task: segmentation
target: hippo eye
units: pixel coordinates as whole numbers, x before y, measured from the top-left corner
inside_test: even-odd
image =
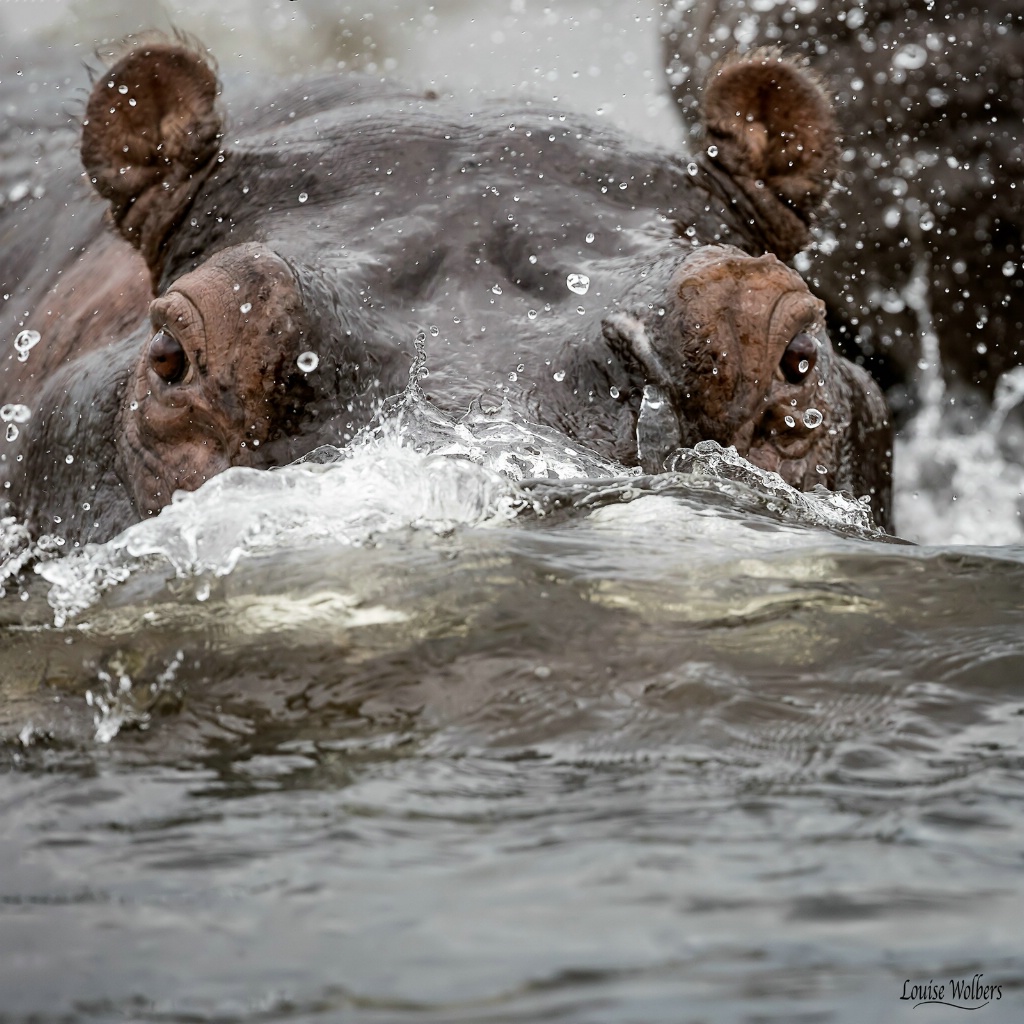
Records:
[[[149,345],[148,354],[149,363],[155,373],[166,383],[171,385],[181,383],[189,368],[189,362],[181,344],[167,329],[160,329],[153,337]]]
[[[787,381],[792,384],[798,384],[803,382],[814,367],[817,359],[817,345],[813,337],[805,332],[800,332],[790,341],[781,358],[780,367]]]

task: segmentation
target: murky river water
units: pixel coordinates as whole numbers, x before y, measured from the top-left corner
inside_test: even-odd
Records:
[[[413,401],[399,420],[349,450],[268,474],[234,470],[105,546],[33,557],[15,523],[2,536],[6,594],[0,601],[0,1022],[350,1021],[923,1021],[963,1015],[901,995],[954,980],[999,986],[971,1019],[1018,1022],[1024,1015],[1024,600],[1024,547],[1019,530],[1020,470],[1012,429],[1002,419],[908,431],[901,444],[901,531],[929,544],[896,544],[873,535],[857,506],[779,489],[711,448],[681,460],[676,475],[638,478],[514,423],[445,424]]]

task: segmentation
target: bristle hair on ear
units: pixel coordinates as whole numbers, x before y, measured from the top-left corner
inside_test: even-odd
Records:
[[[107,71],[130,53],[147,49],[174,48],[190,52],[216,73],[220,70],[216,60],[210,49],[196,36],[177,26],[172,26],[170,30],[150,29],[105,41],[97,45],[94,51],[96,59]],[[94,80],[96,71],[90,81]]]

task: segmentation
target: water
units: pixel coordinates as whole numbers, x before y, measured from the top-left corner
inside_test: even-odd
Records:
[[[34,544],[17,521],[0,521],[0,807],[0,1021],[136,1022],[797,1021],[927,1021],[930,1009],[900,998],[907,986],[983,976],[1000,991],[977,1019],[1019,1022],[1024,1008],[1020,876],[1024,834],[1024,640],[1020,378],[1008,375],[991,410],[936,389],[897,447],[897,525],[919,547],[879,539],[858,502],[793,491],[714,445],[674,455],[671,474],[637,475],[504,414],[452,424],[411,392],[344,453],[328,448],[272,474],[233,469],[107,544],[70,551],[50,537]],[[651,391],[637,437],[652,463],[676,447]],[[455,4],[435,16],[461,28],[436,35],[419,14],[414,31],[455,52],[470,33],[467,10]],[[631,41],[589,57],[608,74],[620,65],[653,91],[653,80],[624,62]],[[508,10],[486,15],[486,31],[520,44]],[[581,6],[568,39],[604,35]],[[563,48],[553,24],[536,64]],[[247,51],[244,24],[219,53]],[[630,20],[630,5],[588,7]]]
[[[1019,903],[1024,649],[1024,548],[922,548],[880,541],[858,503],[798,493],[712,444],[676,457],[674,474],[632,476],[547,433],[499,416],[454,425],[413,394],[347,450],[323,449],[301,465],[269,473],[233,469],[110,543],[66,553],[53,548],[7,584],[0,651],[5,818],[0,936],[17,954],[0,960],[7,1015],[87,1021],[354,1020],[619,1020],[740,1019],[917,1019],[899,997],[903,980],[981,971],[1006,994],[987,1019],[1020,1010]],[[26,538],[9,526],[6,549],[24,554]]]

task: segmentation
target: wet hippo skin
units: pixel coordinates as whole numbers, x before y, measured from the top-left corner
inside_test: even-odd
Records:
[[[157,38],[129,50],[95,81],[82,128],[81,155],[88,181],[107,204],[83,196],[59,167],[53,181],[67,181],[61,202],[42,198],[0,217],[0,238],[13,237],[33,216],[48,245],[30,259],[2,259],[5,336],[36,329],[42,338],[23,361],[13,351],[0,362],[0,399],[32,410],[0,462],[10,509],[40,528],[78,540],[102,540],[231,466],[277,467],[323,444],[344,445],[407,380],[419,337],[429,374],[420,382],[428,398],[451,415],[498,410],[555,428],[626,464],[660,471],[666,450],[638,450],[637,426],[645,389],[669,403],[673,444],[715,439],[803,489],[819,484],[871,497],[877,520],[888,524],[891,433],[885,404],[868,375],[832,352],[821,305],[786,262],[808,243],[811,222],[832,188],[837,152],[830,104],[811,73],[767,50],[717,67],[703,95],[706,146],[698,158],[658,151],[564,111],[490,104],[469,108],[355,76],[246,87],[222,109],[217,77],[197,49]]]

